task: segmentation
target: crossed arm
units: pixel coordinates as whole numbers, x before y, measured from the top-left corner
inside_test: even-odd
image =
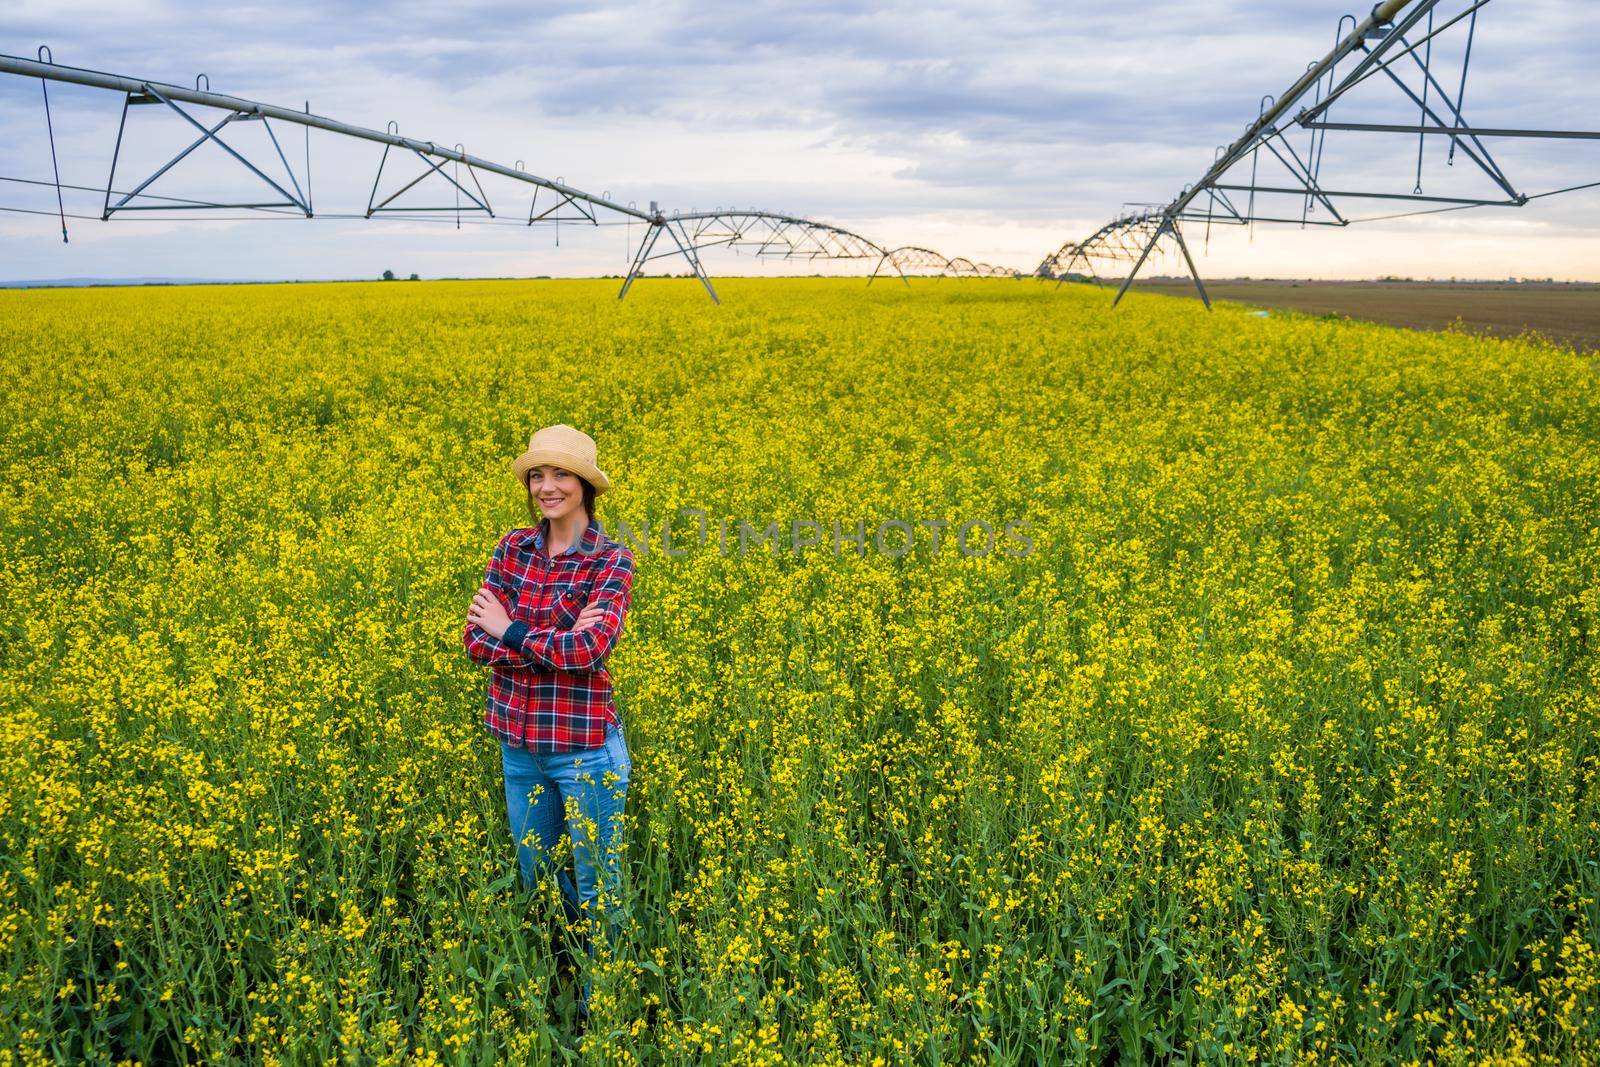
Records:
[[[585,614],[599,613],[593,624],[570,630],[535,626],[513,617],[498,636],[480,624],[488,622],[476,598],[462,637],[469,658],[480,665],[528,668],[579,673],[591,672],[602,666],[620,634],[630,603],[634,561],[630,549],[619,547],[601,571]],[[504,562],[506,541],[502,539],[489,563],[484,585],[478,592],[499,602],[500,614],[507,614],[500,598],[500,569]],[[499,629],[498,618],[489,625]]]

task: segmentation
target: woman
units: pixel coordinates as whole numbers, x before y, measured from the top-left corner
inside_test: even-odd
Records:
[[[532,527],[514,529],[499,540],[488,565],[485,581],[472,600],[463,638],[470,659],[492,668],[484,723],[500,742],[509,820],[524,886],[533,891],[565,833],[571,838],[576,878],[563,868],[556,873],[569,921],[579,930],[591,959],[596,954],[591,921],[601,921],[608,945],[614,945],[620,924],[617,908],[616,859],[631,764],[606,665],[629,608],[634,564],[632,550],[608,537],[594,514],[594,498],[610,488],[610,480],[597,465],[594,439],[567,425],[538,429],[512,471],[526,489]],[[586,972],[579,1002],[580,1017],[587,1014],[591,982]]]

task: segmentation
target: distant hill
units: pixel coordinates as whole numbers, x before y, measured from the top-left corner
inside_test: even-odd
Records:
[[[80,277],[49,279],[0,280],[0,287],[9,288],[109,286],[221,284],[251,284],[261,282],[281,281],[281,279],[230,279],[226,280],[198,278],[159,277],[109,278]]]

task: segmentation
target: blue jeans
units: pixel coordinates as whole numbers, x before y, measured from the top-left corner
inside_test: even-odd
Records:
[[[608,947],[614,946],[621,924],[616,873],[622,837],[618,830],[631,773],[631,761],[621,727],[608,722],[601,747],[564,753],[538,754],[502,742],[502,759],[510,829],[516,845],[522,883],[530,891],[536,890],[541,874],[554,869],[569,923],[578,927],[591,960],[597,947],[588,932],[595,924],[602,928]],[[564,866],[555,869],[554,854],[564,835],[571,838],[576,880]],[[580,1001],[587,1008],[591,984],[585,974]]]

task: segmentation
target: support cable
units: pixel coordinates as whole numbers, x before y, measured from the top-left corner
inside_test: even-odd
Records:
[[[1456,101],[1456,126],[1464,125],[1461,112],[1464,105],[1464,94],[1470,62],[1477,18],[1477,7],[1471,9],[1471,20],[1468,27],[1462,70]],[[1453,135],[1446,163],[1452,166],[1459,141]]]
[[[59,167],[53,132],[53,123],[48,92],[48,80],[41,77],[41,85],[47,122],[47,128],[58,203],[58,215],[60,220],[63,243],[69,243],[66,216],[62,194]],[[41,62],[53,62],[53,55],[47,46],[41,45],[37,54]]]
[[[1418,121],[1418,126],[1425,125],[1428,110],[1427,103],[1429,86],[1432,80],[1430,73],[1434,15],[1433,7],[1428,8],[1428,31],[1427,42],[1422,61],[1423,73],[1423,86],[1421,106],[1422,113]],[[1422,194],[1422,169],[1426,137],[1419,134],[1416,173],[1415,194]],[[1459,124],[1460,115],[1459,104],[1454,111]]]

